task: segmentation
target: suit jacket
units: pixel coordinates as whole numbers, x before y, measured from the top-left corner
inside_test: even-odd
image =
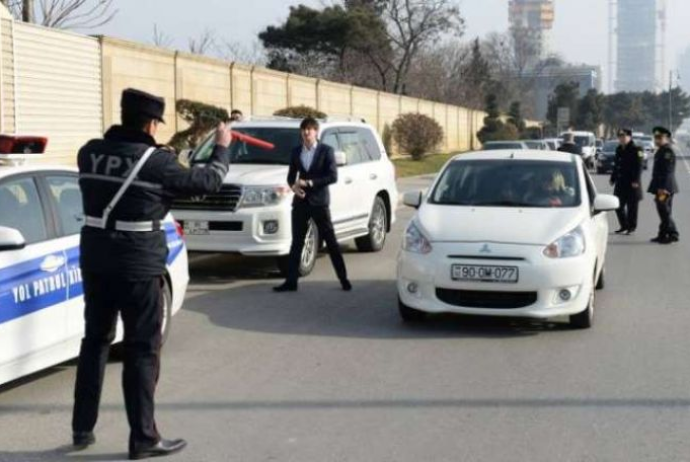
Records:
[[[676,155],[673,149],[669,146],[664,146],[659,148],[655,155],[652,177],[648,192],[656,195],[659,189],[663,189],[673,194],[679,192],[675,175],[676,163]]]
[[[313,186],[304,188],[306,195],[304,199],[295,196],[293,202],[293,206],[305,203],[312,206],[321,207],[326,207],[330,205],[330,198],[329,185],[337,183],[338,177],[337,166],[335,158],[334,149],[326,144],[319,143],[309,170],[304,169],[301,159],[302,146],[297,147],[292,151],[288,176],[287,181],[291,188],[296,183],[298,178],[304,180],[313,182]]]
[[[638,187],[637,189],[632,188],[632,183],[640,184],[643,167],[644,149],[631,142],[624,146],[619,146],[616,150],[615,162],[611,178],[611,182],[615,184],[614,195],[621,197],[626,197],[634,191],[639,199],[642,199],[642,189]]]

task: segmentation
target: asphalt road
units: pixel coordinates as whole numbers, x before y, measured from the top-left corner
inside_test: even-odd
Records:
[[[690,461],[690,364],[689,239],[667,248],[648,243],[658,224],[649,195],[642,204],[641,226],[636,237],[611,237],[606,289],[599,294],[596,327],[587,331],[571,331],[558,322],[547,324],[441,316],[415,327],[403,326],[396,313],[395,260],[403,227],[412,214],[404,210],[383,254],[358,254],[349,246],[346,258],[356,290],[348,295],[339,290],[327,257],[320,258],[315,275],[304,281],[298,294],[276,295],[269,290],[278,281],[270,263],[222,256],[202,259],[192,265],[193,282],[184,311],[175,318],[172,335],[164,353],[164,367],[158,395],[158,422],[165,436],[187,438],[190,444],[186,452],[168,460],[191,461],[397,462],[442,461],[534,462],[573,461]],[[68,453],[71,396],[75,370],[72,362],[0,390],[0,460],[25,462],[49,460],[102,461],[124,458],[128,433],[120,389],[120,365],[115,362],[108,367],[97,446],[83,453]],[[677,197],[676,215],[681,231],[690,229],[687,195]],[[690,163],[679,164],[678,175],[682,189],[690,192]],[[604,177],[597,178],[602,190],[608,190]]]

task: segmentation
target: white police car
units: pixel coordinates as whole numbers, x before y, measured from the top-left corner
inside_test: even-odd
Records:
[[[0,385],[7,382],[68,360],[77,356],[84,330],[82,281],[79,266],[79,233],[84,220],[77,171],[69,167],[29,166],[10,165],[7,161],[14,156],[0,155]],[[169,330],[171,317],[181,308],[189,280],[186,248],[181,230],[169,214],[165,221],[169,251],[165,290],[165,305],[164,340]],[[122,329],[119,325],[117,341],[121,339]]]

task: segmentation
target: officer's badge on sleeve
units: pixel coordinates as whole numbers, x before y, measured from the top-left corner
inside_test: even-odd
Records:
[[[638,157],[640,158],[644,158],[644,151],[642,150],[638,150]]]
[[[665,155],[665,159],[667,160],[671,160],[673,157],[673,153],[671,152],[667,152]]]

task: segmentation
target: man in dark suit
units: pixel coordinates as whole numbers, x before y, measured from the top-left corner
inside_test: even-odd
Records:
[[[676,154],[671,145],[671,132],[663,127],[655,127],[654,132],[654,140],[658,149],[655,155],[652,177],[648,192],[654,195],[658,213],[661,221],[658,235],[651,241],[660,244],[670,244],[679,241],[679,233],[672,217],[674,195],[679,192],[675,176],[676,162]]]
[[[305,118],[300,127],[303,144],[292,151],[287,182],[295,194],[292,212],[292,243],[289,258],[287,279],[284,284],[274,288],[275,292],[297,292],[299,275],[299,266],[310,220],[316,224],[320,237],[325,241],[333,266],[342,286],[343,290],[350,291],[352,287],[348,279],[345,263],[336,238],[329,208],[330,202],[329,186],[336,183],[338,179],[337,166],[333,148],[318,141],[319,122],[312,118]]]
[[[616,151],[615,162],[610,180],[610,184],[614,186],[614,194],[620,199],[620,206],[616,213],[621,227],[615,234],[633,234],[637,227],[639,203],[642,198],[641,179],[644,150],[635,144],[632,137],[632,129],[620,129],[618,133],[619,145]]]

